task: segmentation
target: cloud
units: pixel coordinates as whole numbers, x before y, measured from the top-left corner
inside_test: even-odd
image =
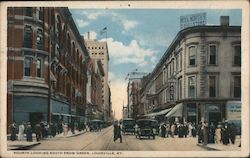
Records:
[[[144,48],[140,46],[136,40],[132,40],[128,45],[126,45],[119,41],[115,41],[113,38],[109,38],[107,39],[109,50],[109,54],[113,61],[115,65],[120,64],[127,64],[131,63],[132,64],[136,64],[139,66],[143,66],[147,64],[152,61],[146,61],[146,58],[150,58],[149,59],[155,55],[155,54],[154,50]],[[102,41],[104,41],[103,39]]]
[[[83,28],[89,25],[90,23],[87,21],[81,19],[77,19],[75,20],[77,25],[81,28]]]
[[[136,27],[139,23],[136,21],[128,19],[127,17],[121,14],[114,12],[111,11],[107,12],[104,10],[97,10],[93,11],[75,11],[74,13],[78,14],[76,15],[84,16],[84,17],[86,20],[85,21],[81,19],[77,19],[76,21],[79,27],[84,27],[88,25],[92,22],[96,20],[101,17],[111,17],[111,20],[114,22],[118,23],[123,26],[124,31],[122,32],[124,33],[128,32],[131,29]]]
[[[126,20],[121,20],[122,23],[125,30],[125,31],[129,31],[130,29],[135,28],[138,24],[138,22],[130,20],[128,20],[124,19]]]
[[[89,31],[90,35],[90,39],[97,39],[97,33],[94,31]],[[88,37],[88,33],[85,33],[84,36],[85,39],[89,38]]]

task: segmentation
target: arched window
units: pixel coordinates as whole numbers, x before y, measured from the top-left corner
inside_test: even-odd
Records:
[[[42,77],[42,72],[43,64],[41,59],[39,58],[38,57],[36,65],[36,69],[37,77],[41,77],[40,78]]]
[[[75,45],[73,41],[72,55],[72,58],[75,59]]]
[[[32,58],[30,57],[25,57],[24,62],[24,76],[31,76],[31,71],[32,73],[31,69],[32,71]]]
[[[72,52],[71,51],[71,41],[69,33],[67,36],[67,46],[68,52]],[[69,53],[69,54],[70,54],[71,53]]]
[[[67,40],[66,36],[67,38],[66,30],[66,26],[65,25],[67,24],[64,24],[63,30],[63,34],[62,39],[63,43],[66,43],[66,38]]]
[[[60,28],[62,28],[60,16],[58,15],[57,14],[56,23],[56,35],[59,42],[61,41],[62,31],[62,29]]]
[[[42,29],[38,29],[37,32],[37,39],[36,43],[37,45],[37,49],[42,50],[44,49],[44,34]]]
[[[32,26],[26,25],[24,29],[24,47],[28,48],[32,48],[33,33]]]

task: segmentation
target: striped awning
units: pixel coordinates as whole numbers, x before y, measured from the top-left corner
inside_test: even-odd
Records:
[[[184,104],[180,103],[176,105],[175,105],[173,109],[166,115],[164,116],[167,117],[182,117],[183,115],[183,105]]]
[[[172,109],[170,108],[166,109],[165,109],[158,112],[152,113],[150,113],[143,116],[150,117],[159,116],[160,115],[164,115]]]

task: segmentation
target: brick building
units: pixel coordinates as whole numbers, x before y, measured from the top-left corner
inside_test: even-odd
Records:
[[[18,7],[8,7],[8,34],[7,45],[8,49],[7,56],[8,60],[7,63],[8,99],[7,104],[8,124],[13,121],[19,123],[22,121],[30,121],[32,125],[40,121],[60,121],[69,122],[72,120],[79,122],[84,122],[84,112],[86,104],[87,63],[89,59],[89,55],[70,13],[68,8],[64,8]]]

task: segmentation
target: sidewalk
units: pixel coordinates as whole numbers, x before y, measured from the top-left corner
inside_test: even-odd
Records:
[[[225,151],[240,151],[241,149],[241,147],[239,147],[240,142],[240,138],[238,136],[235,141],[235,144],[230,144],[226,145],[222,144],[209,144],[205,145],[205,146],[201,144],[196,144],[199,146],[205,148],[209,150]]]
[[[18,140],[12,141],[8,139],[9,137],[11,136],[7,135],[8,138],[7,145],[7,150],[26,150],[37,145],[41,144],[43,140],[37,142],[36,140],[36,136],[33,132],[32,136],[33,140],[32,142],[27,142],[26,139],[26,135],[24,135],[24,137],[25,139],[20,141]],[[62,132],[54,137],[52,137],[44,138],[44,140],[48,139],[59,138],[65,138],[77,136],[85,133],[87,131],[86,130],[82,131],[75,131],[74,135],[70,130],[66,136],[64,136]]]
[[[57,138],[65,138],[77,136],[82,134],[86,133],[86,130],[82,131],[78,131],[76,130],[74,134],[70,131],[67,132],[69,133],[65,136],[64,137],[64,133],[61,133],[55,136]]]

